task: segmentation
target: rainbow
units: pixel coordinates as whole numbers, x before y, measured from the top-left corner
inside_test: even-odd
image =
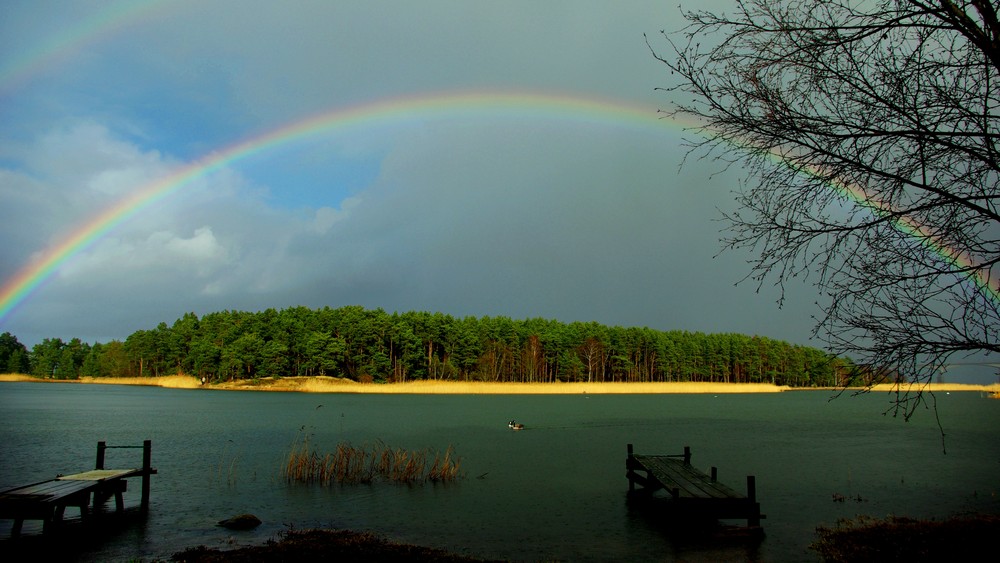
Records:
[[[791,159],[773,149],[768,155],[773,161],[793,168],[797,173],[823,180],[826,185],[850,201],[872,213],[876,218],[885,219],[898,231],[909,237],[951,266],[966,273],[980,291],[995,301],[1000,303],[1000,279],[994,279],[989,268],[982,267],[969,253],[960,251],[948,246],[926,226],[920,224],[907,215],[898,213],[890,204],[871,194],[862,186],[837,179],[829,179],[822,168],[814,165],[794,166]]]
[[[77,53],[87,45],[97,42],[119,30],[130,28],[139,23],[153,19],[169,6],[162,0],[123,0],[105,6],[62,32],[48,37],[43,41],[19,53],[0,67],[0,92],[7,92],[26,82],[34,75],[41,73],[73,53]]]
[[[316,135],[354,128],[393,125],[412,120],[451,118],[500,118],[509,117],[572,121],[621,128],[662,131],[667,129],[662,124],[674,122],[657,120],[657,110],[610,100],[544,93],[463,92],[392,98],[323,112],[263,133],[209,154],[157,180],[137,188],[129,195],[80,226],[62,240],[49,248],[0,287],[0,323],[71,258],[88,248],[118,226],[196,180],[265,151]]]
[[[1000,300],[1000,279],[993,279],[990,270],[979,265],[968,253],[958,251],[946,245],[927,227],[918,223],[908,216],[899,214],[892,207],[873,198],[862,187],[833,181],[832,186],[850,199],[870,209],[877,217],[888,219],[896,229],[915,240],[922,246],[941,258],[948,264],[966,272],[970,272],[969,277],[980,290],[996,300]]]
[[[655,109],[605,99],[576,97],[562,94],[531,93],[463,92],[392,98],[323,112],[268,131],[209,154],[157,180],[137,188],[128,196],[85,223],[20,270],[0,287],[0,322],[4,321],[16,307],[25,301],[68,260],[87,249],[115,228],[196,180],[265,151],[320,134],[381,125],[396,125],[412,120],[426,120],[448,118],[530,118],[590,123],[603,126],[661,132],[700,128],[698,124],[659,119]],[[985,269],[980,269],[969,256],[946,247],[927,229],[904,217],[893,217],[894,226],[948,262],[974,274],[970,276],[985,293],[995,299],[1000,299],[1000,288]],[[868,194],[860,187],[827,180],[829,186],[877,216],[892,217],[892,210]],[[822,170],[798,168],[800,173],[822,178]],[[770,157],[787,165],[792,165],[778,153],[772,152]]]
[[[494,93],[449,93],[443,94],[390,99],[321,113],[251,138],[210,154],[157,181],[137,188],[132,194],[87,222],[19,271],[0,288],[0,323],[73,256],[83,251],[119,225],[197,179],[208,175],[235,162],[275,147],[317,134],[355,126],[369,126],[422,117],[504,115],[589,121],[617,127],[631,125],[644,128],[661,127],[664,122],[676,129],[701,127],[696,123],[681,124],[675,120],[657,121],[654,110],[629,105],[616,101],[548,94]],[[0,67],[0,93],[7,91],[73,52],[114,32],[153,18],[170,5],[162,0],[122,0],[106,6],[68,29],[23,52]],[[895,227],[953,266],[967,272],[980,290],[994,299],[1000,300],[1000,281],[991,279],[991,271],[980,267],[968,254],[946,247],[930,230],[907,217],[895,214],[891,207],[868,194],[862,187],[828,180],[826,184],[845,197],[879,217],[889,218]],[[819,168],[801,167],[796,171],[819,179],[825,176]],[[788,165],[789,161],[776,151],[769,154],[776,161]]]

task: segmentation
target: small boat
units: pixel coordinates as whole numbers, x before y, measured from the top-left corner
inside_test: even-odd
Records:
[[[508,425],[510,429],[515,430],[520,430],[524,429],[524,425],[520,423],[517,423],[513,420],[511,420]]]

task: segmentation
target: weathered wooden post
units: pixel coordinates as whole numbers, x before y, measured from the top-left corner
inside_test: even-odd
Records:
[[[98,441],[97,448],[95,466],[95,470],[103,470],[105,463],[105,451],[107,447],[105,441]],[[97,510],[100,504],[107,500],[107,496],[103,495],[96,491],[93,496],[93,503],[95,511]]]
[[[710,481],[713,483],[717,482],[717,467],[713,466],[711,467],[710,476]]]
[[[756,493],[755,476],[751,475],[747,475],[747,494],[749,506],[749,515],[747,521],[748,527],[760,527],[760,513],[759,506],[756,499]]]
[[[627,471],[627,476],[629,483],[629,492],[634,493],[635,489],[635,485],[633,477],[633,467],[632,460],[634,457],[633,444],[629,443],[627,445],[627,459],[626,463]]]
[[[690,465],[691,459],[691,450],[689,446],[685,446],[684,449],[684,462],[686,465]]]
[[[150,487],[150,482],[152,470],[151,465],[151,440],[146,439],[143,443],[142,487],[140,507],[143,512],[147,512],[149,507]]]
[[[104,470],[105,459],[106,441],[99,441],[97,444],[97,449],[95,469],[100,470]]]

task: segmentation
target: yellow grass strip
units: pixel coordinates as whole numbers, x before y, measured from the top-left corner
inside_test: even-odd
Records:
[[[79,383],[115,384],[144,385],[171,388],[193,389],[201,386],[200,382],[196,377],[185,375],[171,375],[167,376],[140,378],[95,378],[87,377],[79,379]]]
[[[762,383],[669,382],[628,383],[614,382],[590,383],[579,382],[567,383],[526,383],[422,380],[403,383],[381,384],[364,384],[345,379],[325,377],[281,378],[279,387],[271,387],[265,379],[251,388],[258,390],[284,390],[315,393],[417,394],[552,394],[556,395],[585,394],[703,394],[774,393],[800,389],[808,390],[816,388],[795,388]],[[1000,392],[1000,384],[984,385],[930,383],[925,387],[913,386],[911,390],[957,391]],[[894,391],[896,386],[886,384],[874,386],[873,391]],[[242,388],[236,386],[226,388]]]
[[[880,384],[873,386],[872,390],[879,392],[894,392],[898,389],[900,391],[915,391],[950,392],[975,391],[994,393],[1000,392],[1000,383],[988,385],[979,385],[952,383],[930,383],[926,384],[918,384],[910,385],[906,384],[899,386],[892,384]]]
[[[38,378],[24,374],[0,374],[0,382],[29,382],[40,381]]]
[[[344,379],[325,377],[282,378],[280,388],[272,388],[263,380],[252,388],[262,390],[290,390],[315,393],[415,394],[646,394],[697,393],[715,394],[724,393],[774,393],[789,390],[789,387],[766,384],[738,384],[694,382],[640,383],[525,383],[423,380],[388,384],[360,383]],[[236,388],[226,384],[222,385],[227,388]],[[298,386],[292,383],[299,379]]]
[[[284,391],[319,393],[408,394],[478,394],[482,395],[501,394],[567,395],[574,394],[698,394],[774,393],[798,390],[813,390],[817,388],[796,388],[760,383],[668,382],[634,383],[609,382],[595,383],[523,383],[423,380],[392,384],[360,383],[348,379],[328,377],[288,377],[276,379],[266,378],[202,385],[195,377],[182,375],[142,378],[82,378],[78,380],[61,380],[41,379],[22,374],[0,374],[0,382],[16,381],[144,385],[177,388],[204,388],[231,390]],[[901,390],[944,392],[974,391],[1000,395],[1000,384],[980,385],[952,383],[930,383],[923,385],[903,386]],[[890,384],[879,384],[871,389],[876,392],[895,392],[897,386]]]
[[[22,374],[0,374],[0,382],[20,382],[24,381],[52,383],[101,384],[124,385],[133,385],[191,389],[201,387],[200,381],[196,377],[185,375],[175,375],[155,377],[101,378],[85,377],[75,380],[44,379]]]

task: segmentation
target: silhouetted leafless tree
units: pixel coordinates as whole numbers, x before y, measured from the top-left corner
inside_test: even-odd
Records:
[[[923,385],[939,370],[961,357],[1000,351],[1000,268],[1000,172],[997,143],[1000,132],[1000,32],[995,3],[985,0],[746,0],[737,2],[734,15],[685,11],[688,27],[647,44],[680,82],[664,88],[674,105],[666,113],[694,121],[700,136],[691,142],[694,153],[744,167],[748,174],[736,192],[736,210],[726,214],[725,248],[750,249],[755,257],[748,278],[760,284],[773,280],[782,290],[789,280],[803,275],[819,289],[821,310],[813,332],[835,353],[848,355],[877,373],[904,374],[917,383],[895,401],[895,412],[910,416],[923,399]]]

